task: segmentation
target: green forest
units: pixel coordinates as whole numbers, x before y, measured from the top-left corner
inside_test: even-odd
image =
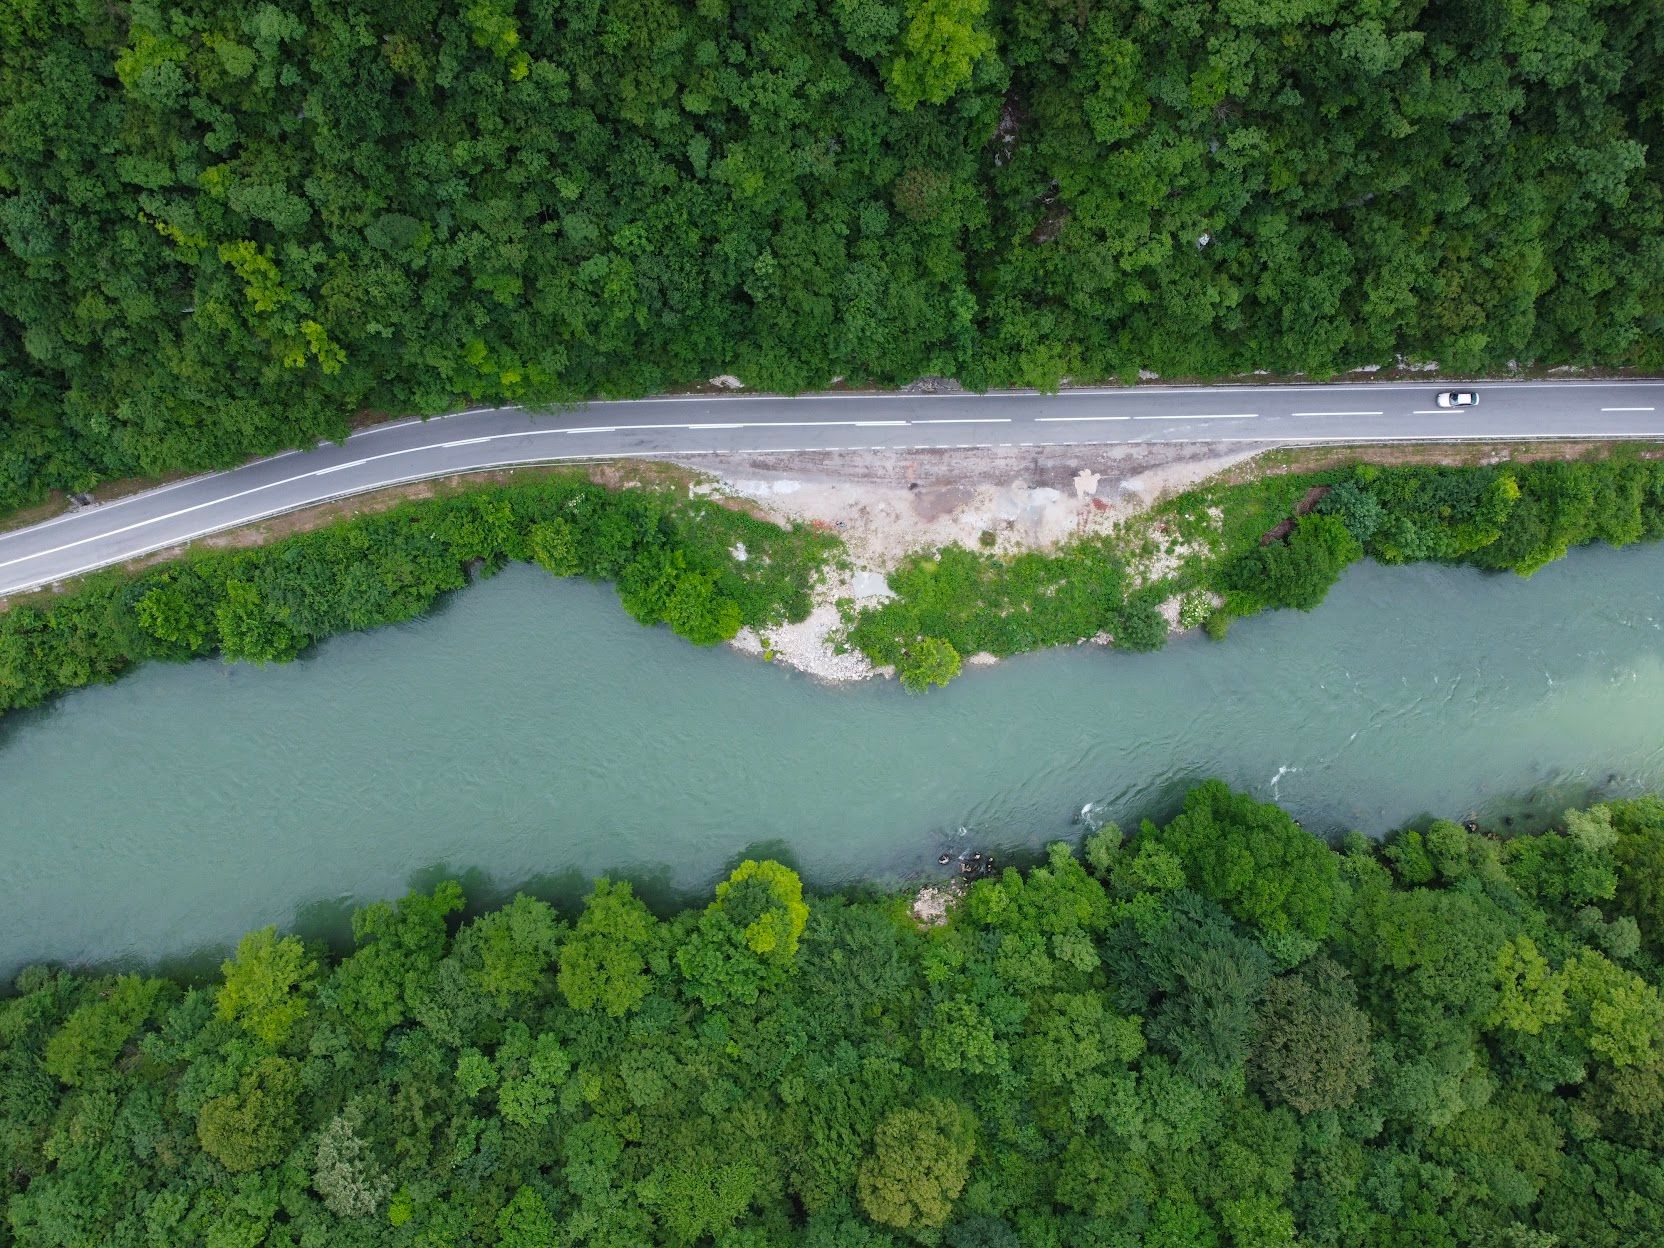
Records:
[[[1331,849],[1283,812],[1210,781],[1191,791],[1173,818],[1124,837],[1113,825],[968,885],[942,925],[921,927],[903,895],[807,897],[795,871],[777,861],[740,861],[706,903],[657,918],[623,881],[599,879],[583,903],[562,911],[528,895],[471,915],[455,882],[357,911],[345,956],[270,928],[250,933],[208,981],[31,967],[0,1007],[0,1244],[29,1248],[485,1247],[941,1248],[1638,1248],[1664,1241],[1664,800],[1621,800],[1567,813],[1553,832],[1503,839],[1439,820],[1379,842],[1351,834]]]
[[[1407,357],[1462,371],[1553,365],[1664,366],[1664,203],[1660,174],[1664,23],[1657,5],[1617,0],[794,0],[560,0],[553,2],[387,0],[6,0],[0,36],[0,509],[114,477],[203,469],[341,434],[358,413],[643,393],[728,373],[777,391],[951,374],[975,387],[1159,374],[1204,377],[1261,369],[1314,375]]]

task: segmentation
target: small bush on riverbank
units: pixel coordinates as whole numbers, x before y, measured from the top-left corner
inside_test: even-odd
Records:
[[[1247,615],[1261,609],[1279,607],[1310,610],[1319,605],[1344,568],[1362,556],[1363,548],[1340,520],[1330,516],[1310,514],[1299,518],[1287,541],[1273,541],[1241,555],[1223,570],[1221,579],[1227,591],[1226,608],[1236,615]]]
[[[913,643],[897,664],[897,675],[903,686],[910,692],[922,692],[934,685],[945,685],[960,673],[962,662],[960,654],[950,643],[939,638],[923,637]]]
[[[414,619],[441,595],[466,584],[469,564],[493,571],[512,561],[535,561],[556,574],[615,580],[625,607],[643,624],[665,624],[695,644],[716,644],[748,625],[761,627],[808,614],[811,588],[835,540],[801,526],[786,530],[717,504],[650,490],[611,491],[581,478],[558,476],[409,502],[383,514],[358,517],[266,546],[237,551],[205,552],[138,573],[114,571],[95,576],[67,595],[18,606],[0,617],[0,710],[35,705],[59,692],[113,677],[138,661],[220,655],[228,659],[280,663],[334,634]],[[741,561],[732,553],[741,543],[748,557]]]
[[[1112,826],[1087,839],[1085,862],[1060,843],[1035,867],[976,881],[940,924],[922,930],[899,897],[805,898],[797,874],[775,861],[744,861],[705,904],[659,919],[624,884],[603,880],[569,913],[527,896],[465,920],[456,882],[358,911],[346,957],[268,928],[245,938],[210,983],[31,968],[0,1008],[0,1217],[15,1248],[164,1244],[689,1248],[1136,1245],[1639,1245],[1664,1227],[1664,977],[1658,935],[1664,928],[1664,802],[1642,798],[1567,814],[1564,830],[1503,842],[1441,821],[1381,844],[1353,837],[1336,849],[1304,833],[1285,811],[1208,782],[1191,792],[1176,818],[1124,840]]]

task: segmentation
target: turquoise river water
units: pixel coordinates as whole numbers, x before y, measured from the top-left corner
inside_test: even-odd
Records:
[[[160,665],[0,722],[0,856],[9,886],[0,915],[0,974],[35,960],[206,963],[246,928],[272,922],[337,937],[350,906],[455,872],[482,901],[519,885],[558,900],[574,897],[596,872],[626,873],[662,902],[706,884],[746,852],[786,856],[817,886],[938,875],[937,854],[975,848],[1013,851],[1080,834],[1079,811],[1125,821],[1168,811],[1189,782],[1211,774],[1285,804],[1313,830],[1379,833],[1432,814],[1525,825],[1591,795],[1664,788],[1664,547],[1579,552],[1528,581],[1446,568],[1355,567],[1314,614],[1278,613],[1240,624],[1223,645],[1187,638],[1154,655],[1128,656],[1087,646],[1016,659],[915,699],[886,681],[834,688],[722,649],[701,651],[627,619],[607,586],[560,582],[521,566],[460,594],[423,622],[334,640],[291,666]]]

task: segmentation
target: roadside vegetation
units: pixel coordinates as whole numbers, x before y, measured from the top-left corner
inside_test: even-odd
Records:
[[[210,982],[31,968],[0,1007],[0,1236],[16,1247],[223,1245],[822,1248],[1150,1248],[1409,1248],[1514,1245],[1632,1248],[1664,1234],[1664,802],[1651,797],[1567,813],[1562,829],[1503,842],[1441,821],[1378,843],[1353,835],[1331,849],[1277,809],[1207,782],[1169,823],[1053,846],[1042,865],[975,881],[940,925],[920,928],[901,897],[806,897],[795,872],[775,861],[743,861],[703,905],[655,918],[622,881],[599,880],[582,906],[565,913],[529,896],[468,918],[456,883],[358,911],[345,956],[269,928],[248,934]]]
[[[817,584],[843,551],[837,536],[799,524],[787,529],[664,483],[614,491],[574,474],[557,473],[506,484],[467,488],[242,550],[208,550],[136,571],[116,569],[88,577],[66,592],[32,594],[0,615],[0,711],[36,705],[63,691],[114,678],[137,662],[219,656],[229,661],[283,662],[334,634],[415,619],[449,592],[512,561],[535,562],[551,573],[614,581],[624,608],[644,625],[665,625],[694,644],[709,645],[808,616]],[[1365,556],[1391,564],[1433,560],[1528,575],[1579,545],[1600,541],[1616,546],[1664,537],[1664,462],[1619,449],[1598,460],[1472,466],[1360,465],[1278,474],[1188,491],[1104,535],[1069,542],[1055,552],[1003,555],[953,546],[909,558],[888,577],[895,597],[848,615],[841,639],[916,693],[955,679],[971,654],[1011,655],[1095,638],[1131,652],[1160,649],[1176,626],[1224,638],[1232,620],[1274,608],[1314,609],[1347,566]]]
[[[578,575],[615,581],[623,608],[645,625],[664,624],[694,644],[708,645],[731,639],[742,626],[764,627],[807,615],[813,587],[837,541],[799,525],[788,530],[712,501],[687,499],[674,489],[608,489],[575,475],[558,474],[404,503],[385,513],[358,517],[247,550],[200,552],[137,572],[118,569],[94,575],[64,595],[38,595],[0,615],[0,710],[35,705],[65,690],[110,679],[146,659],[183,660],[213,655],[262,663],[288,661],[323,637],[417,618],[441,596],[514,560],[536,562],[557,576]]]
[[[944,682],[960,665],[944,662],[944,646],[961,658],[980,652],[1003,656],[1097,637],[1134,651],[1160,648],[1170,634],[1164,604],[1180,628],[1205,626],[1210,636],[1222,639],[1234,619],[1275,608],[1314,609],[1348,565],[1366,556],[1387,564],[1439,561],[1528,576],[1574,547],[1600,541],[1615,547],[1664,537],[1664,463],[1620,448],[1599,459],[1481,466],[1357,465],[1314,472],[1259,475],[1249,482],[1192,489],[1123,524],[1113,536],[1070,541],[1054,554],[1027,553],[1010,557],[953,547],[911,558],[889,578],[896,597],[855,615],[845,641],[879,664],[894,664],[911,689]]]
[[[505,0],[197,0],[108,5],[66,0],[12,6],[0,38],[0,509],[114,478],[203,469],[341,434],[357,414],[650,392],[732,372],[752,386],[786,391],[948,374],[976,387],[1122,377],[1307,372],[1428,359],[1460,372],[1538,365],[1664,366],[1661,19],[1658,5],[1623,1],[1242,0],[1225,7],[1196,0],[809,0],[513,4]]]

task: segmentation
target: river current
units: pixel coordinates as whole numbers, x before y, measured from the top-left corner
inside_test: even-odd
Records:
[[[1223,645],[1188,637],[1153,655],[1124,655],[1082,645],[970,671],[947,689],[912,698],[888,681],[833,688],[723,649],[699,650],[628,619],[609,587],[557,580],[520,566],[457,595],[425,621],[330,641],[291,666],[150,665],[121,680],[0,721],[0,856],[9,886],[0,913],[0,974],[33,961],[212,964],[243,929],[270,923],[339,938],[350,906],[455,873],[482,902],[516,887],[569,901],[600,871],[627,875],[660,903],[697,891],[747,853],[786,857],[818,888],[942,875],[937,856],[973,848],[1010,854],[1082,833],[1079,814],[1128,822],[1169,812],[1188,784],[1211,774],[1285,805],[1313,831],[1379,833],[1435,815],[1523,827],[1590,797],[1664,788],[1664,546],[1577,552],[1528,581],[1450,568],[1355,566],[1315,613],[1282,612],[1239,623]]]

